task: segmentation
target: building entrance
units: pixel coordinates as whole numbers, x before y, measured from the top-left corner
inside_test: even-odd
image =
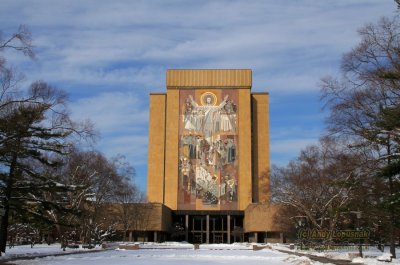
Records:
[[[189,213],[185,214],[174,215],[174,224],[175,230],[181,230],[179,238],[176,238],[177,235],[172,234],[173,239],[184,240],[191,243],[202,244],[218,244],[223,243],[244,242],[243,224],[243,215],[234,214],[234,215],[208,214]]]

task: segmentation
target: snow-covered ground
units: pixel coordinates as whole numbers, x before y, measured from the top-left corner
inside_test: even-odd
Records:
[[[267,250],[253,251],[251,245],[242,244],[224,245],[201,245],[199,250],[194,250],[193,245],[185,243],[167,243],[163,244],[149,244],[141,245],[139,250],[125,250],[119,249],[96,252],[81,253],[72,255],[60,256],[51,256],[26,260],[16,260],[12,261],[13,264],[28,265],[51,265],[59,264],[68,265],[82,265],[87,264],[106,265],[115,264],[122,265],[173,264],[189,264],[193,265],[208,264],[216,264],[245,265],[258,264],[281,265],[293,264],[296,265],[303,265],[312,264],[309,259],[286,254],[280,252],[275,250]],[[47,252],[51,254],[50,248],[42,248],[43,253]],[[6,255],[12,255],[12,250]],[[21,253],[24,251],[15,251]],[[40,248],[38,245],[38,253]]]
[[[101,251],[89,251],[85,249],[67,249],[65,252],[61,250],[60,245],[54,244],[49,246],[45,245],[36,245],[32,248],[29,246],[19,246],[7,250],[7,254],[0,259],[6,259],[18,257],[30,258],[9,261],[13,264],[26,265],[48,265],[52,264],[75,265],[83,265],[88,264],[105,265],[116,264],[120,265],[175,264],[188,264],[192,265],[211,264],[249,265],[254,264],[283,265],[309,265],[313,264],[320,265],[321,263],[313,261],[308,258],[280,252],[277,250],[289,250],[288,245],[268,245],[268,248],[256,251],[253,250],[253,245],[244,243],[240,244],[229,244],[202,245],[196,250],[192,244],[172,242],[154,243],[139,244],[139,250],[125,250],[118,248],[118,244],[112,244],[109,250]],[[372,247],[370,249],[363,252],[367,258],[354,258],[353,262],[375,265],[379,264],[382,265],[388,264],[377,260],[377,256],[382,256],[382,253]],[[340,250],[342,251],[308,252],[303,252],[305,253],[337,259],[350,259],[349,253],[354,253],[354,251]],[[58,256],[53,255],[74,252],[79,252],[78,254]],[[393,260],[391,264],[400,264],[399,260]]]
[[[363,248],[363,258],[359,258],[359,253],[358,246],[352,246],[344,247],[339,250],[329,250],[319,251],[295,249],[290,249],[288,245],[280,244],[273,245],[273,249],[286,251],[295,252],[299,254],[307,254],[319,257],[323,257],[331,259],[340,260],[348,260],[354,263],[361,263],[369,265],[381,264],[380,265],[387,264],[384,262],[390,260],[389,246],[385,248],[384,252],[380,251],[377,247],[371,246]],[[400,264],[400,259],[393,259],[390,264]],[[400,249],[396,250],[397,255],[400,255]]]
[[[81,247],[76,249],[66,248],[64,252],[60,244],[56,243],[51,245],[45,244],[37,244],[32,247],[32,249],[30,245],[24,245],[16,246],[12,248],[6,248],[6,254],[2,253],[0,260],[15,258],[26,257],[31,257],[47,255],[52,255],[72,253],[81,252],[88,252],[89,250]],[[101,250],[101,246],[97,246],[94,250]]]

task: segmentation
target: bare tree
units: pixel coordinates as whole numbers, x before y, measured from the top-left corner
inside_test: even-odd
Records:
[[[376,175],[382,175],[381,172],[392,164],[400,162],[400,125],[389,121],[393,119],[398,120],[397,111],[400,105],[400,17],[396,16],[391,19],[383,18],[376,24],[369,24],[358,30],[361,38],[360,43],[342,58],[342,70],[343,76],[339,79],[330,77],[322,79],[322,97],[330,111],[328,122],[330,133],[342,138],[346,138],[349,142],[349,147],[362,149],[374,156],[374,162],[377,166],[375,171]],[[396,177],[400,171],[385,175],[387,180],[387,195],[383,191],[383,198],[388,206],[388,215],[390,230],[391,254],[396,258],[395,247],[396,212],[399,212],[398,193],[400,184]]]
[[[117,214],[116,219],[118,223],[122,226],[123,232],[123,241],[126,241],[128,231],[134,230],[135,225],[135,221],[140,215],[138,209],[135,204],[144,202],[145,195],[134,185],[129,182],[126,182],[117,193],[115,198],[116,200],[116,206]]]
[[[36,56],[35,55],[33,49],[32,38],[31,34],[27,27],[21,24],[17,32],[8,37],[4,38],[0,30],[0,111],[9,105],[14,103],[20,99],[17,95],[19,92],[18,87],[21,82],[24,78],[23,74],[19,72],[14,68],[8,65],[6,59],[3,55],[3,52],[7,50],[13,50],[19,52],[21,52],[32,59]]]
[[[133,221],[132,227],[135,232],[142,236],[143,243],[145,240],[146,234],[149,230],[154,224],[152,221],[153,220],[152,216],[156,207],[157,206],[153,203],[135,203],[137,204],[133,204],[133,208],[132,213],[133,213],[135,217]]]
[[[32,36],[30,31],[27,26],[21,24],[16,32],[7,38],[3,38],[1,32],[0,35],[0,52],[2,52],[7,49],[10,49],[18,51],[23,53],[23,54],[33,58],[35,57],[34,50],[33,52]],[[5,61],[4,57],[3,59],[0,59],[0,62]]]
[[[84,195],[85,199],[81,219],[79,220],[82,224],[83,239],[87,243],[92,244],[92,238],[96,229],[103,221],[101,218],[101,211],[103,203],[111,202],[114,198],[115,193],[118,191],[119,185],[122,179],[118,174],[112,163],[100,152],[92,151],[82,152],[80,156],[80,160],[76,161],[79,165],[81,169],[80,175],[81,181],[84,181],[87,188]]]
[[[111,231],[109,228],[119,225],[123,225],[125,232],[129,229],[135,216],[132,212],[130,205],[134,202],[138,202],[142,200],[143,196],[137,187],[132,182],[135,175],[135,170],[127,161],[124,157],[120,155],[111,159],[106,158],[103,154],[97,151],[82,151],[75,149],[69,156],[65,157],[65,165],[59,174],[64,177],[63,182],[71,186],[78,187],[73,191],[69,192],[66,199],[69,206],[80,209],[81,214],[77,216],[72,215],[69,224],[72,227],[78,227],[81,232],[81,239],[86,243],[90,244],[98,240],[101,231]]]
[[[343,149],[339,148],[339,144],[331,139],[323,139],[319,145],[310,146],[301,151],[300,155],[296,160],[292,161],[285,167],[274,167],[272,171],[272,201],[280,203],[292,209],[292,210],[285,213],[291,215],[286,217],[295,221],[295,216],[302,216],[306,222],[309,228],[324,229],[336,229],[342,217],[342,213],[347,211],[352,202],[358,199],[355,195],[355,191],[360,185],[361,178],[365,176],[358,165],[358,158]]]

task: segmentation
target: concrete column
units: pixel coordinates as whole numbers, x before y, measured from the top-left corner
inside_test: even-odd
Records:
[[[284,243],[284,233],[280,233],[280,243]]]
[[[185,215],[185,241],[187,242],[189,241],[189,237],[188,239],[189,235],[189,215]]]
[[[258,243],[258,232],[255,232],[254,234],[254,238],[255,242],[253,243]]]
[[[158,242],[157,233],[157,231],[154,231],[154,242]]]
[[[209,215],[207,215],[206,218],[206,244],[209,244],[210,240],[208,239],[210,239],[209,235],[210,237],[209,220]]]
[[[230,215],[227,215],[227,243],[230,244],[231,242],[231,232],[230,219]]]
[[[129,231],[129,242],[133,241],[132,240],[132,231]]]

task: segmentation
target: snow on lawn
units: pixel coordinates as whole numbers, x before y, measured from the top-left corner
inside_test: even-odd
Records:
[[[289,246],[279,244],[267,245],[273,249],[266,248],[258,251],[253,251],[253,244],[242,243],[228,244],[204,244],[199,246],[199,249],[195,250],[193,245],[188,243],[166,242],[164,243],[137,243],[140,249],[134,250],[126,250],[118,248],[118,243],[111,244],[112,249],[103,251],[88,251],[84,249],[67,249],[65,253],[60,249],[60,245],[54,244],[50,246],[44,245],[36,245],[31,250],[30,246],[19,246],[9,250],[4,258],[19,257],[30,257],[30,259],[21,260],[23,259],[9,261],[13,264],[24,265],[51,265],[55,264],[72,265],[83,265],[87,264],[106,265],[116,264],[120,265],[181,264],[199,265],[204,264],[211,264],[247,265],[256,264],[281,265],[310,265],[314,264],[321,265],[322,263],[312,261],[308,258],[280,252],[276,249],[289,250]],[[354,263],[362,263],[368,265],[383,265],[387,262],[378,261],[378,257],[388,255],[372,247],[364,251],[365,258],[350,258],[349,253],[355,253],[355,250],[328,251],[322,252],[303,251],[302,253],[316,255],[336,259],[352,259]],[[52,256],[53,255],[79,251],[79,253],[71,255],[56,256]],[[400,264],[400,260],[394,259],[390,264]],[[298,253],[301,250],[293,250]]]
[[[190,265],[213,264],[248,265],[255,264],[282,265],[299,265],[320,264],[309,261],[310,259],[282,253],[274,250],[265,249],[257,251],[253,251],[251,245],[247,244],[217,245],[201,245],[200,249],[194,250],[193,245],[176,243],[172,244],[164,243],[166,244],[149,244],[141,245],[139,250],[120,250],[120,249],[95,252],[79,253],[79,254],[60,256],[50,256],[25,260],[14,260],[9,263],[21,265],[62,265],[84,265],[88,264],[105,265],[115,264],[122,265],[178,264],[192,264]],[[174,246],[177,248],[171,249],[165,249],[166,245],[170,247]],[[191,249],[184,247],[192,246]],[[148,247],[153,245],[153,249]]]
[[[20,264],[39,265],[55,264],[72,265],[82,265],[86,264],[107,265],[113,264],[124,265],[133,264],[137,265],[178,264],[189,264],[193,265],[208,264],[225,264],[236,265],[267,264],[272,265],[303,264],[311,264],[309,259],[305,260],[301,258],[292,256],[271,250],[265,251],[257,251],[225,250],[190,250],[178,249],[174,250],[158,249],[141,249],[137,250],[128,250],[124,251],[112,250],[103,252],[80,254],[41,258],[37,258],[33,260],[20,260],[12,263]],[[296,261],[300,261],[298,264]]]
[[[81,247],[76,249],[67,248],[63,251],[60,244],[56,243],[51,245],[45,244],[35,244],[32,249],[30,245],[24,245],[16,246],[11,248],[7,247],[6,253],[2,253],[0,260],[13,258],[20,257],[33,257],[37,256],[50,255],[68,253],[83,252],[87,252],[88,250]],[[99,250],[102,248],[98,245],[95,250]]]

